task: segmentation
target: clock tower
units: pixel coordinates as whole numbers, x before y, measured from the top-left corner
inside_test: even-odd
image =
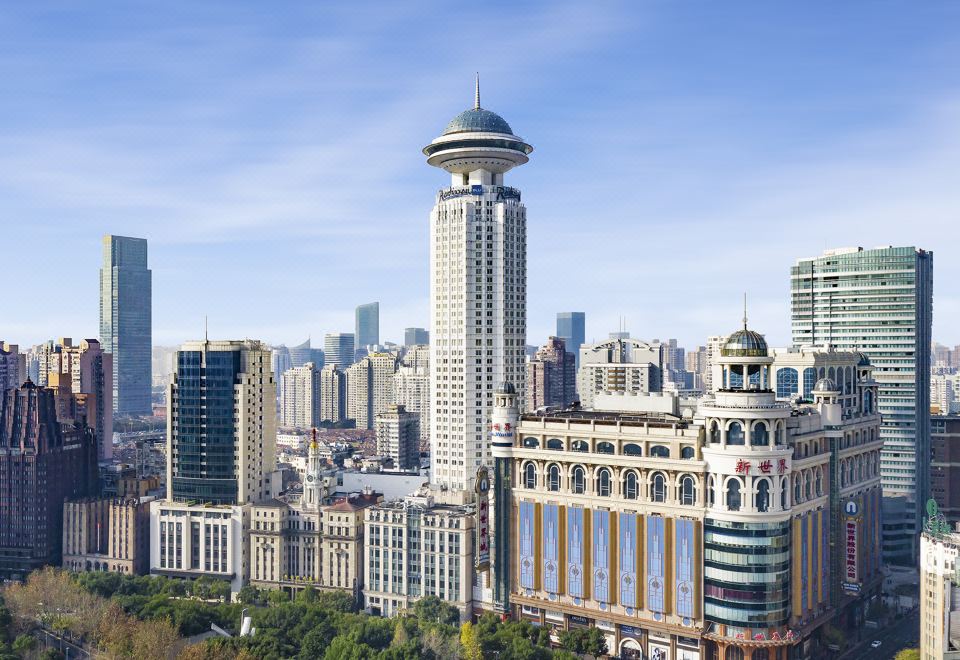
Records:
[[[303,494],[303,508],[313,510],[318,510],[321,498],[321,483],[320,478],[321,462],[318,443],[316,436],[316,428],[313,428],[311,440],[308,453],[308,459]]]

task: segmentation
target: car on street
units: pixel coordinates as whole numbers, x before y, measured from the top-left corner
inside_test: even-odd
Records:
[[[878,648],[882,644],[881,640],[876,640],[871,643],[871,648]]]

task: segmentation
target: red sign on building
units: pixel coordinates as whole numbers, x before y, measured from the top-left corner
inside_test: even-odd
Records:
[[[857,544],[858,546],[857,531],[857,522],[854,520],[847,520],[845,527],[845,581],[853,583],[858,581]]]

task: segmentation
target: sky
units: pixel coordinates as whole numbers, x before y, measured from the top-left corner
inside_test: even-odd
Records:
[[[634,337],[675,338],[692,347],[740,325],[743,293],[748,295],[750,324],[777,346],[789,343],[789,269],[796,259],[843,246],[913,245],[934,251],[934,339],[960,345],[960,3],[954,2],[533,2],[410,2],[189,2],[7,3],[0,14],[0,275],[8,285],[0,311],[0,339],[28,345],[59,336],[97,337],[100,237],[108,233],[148,238],[153,279],[153,343],[171,345],[202,336],[206,316],[211,338],[253,338],[290,345],[331,332],[353,332],[355,305],[380,300],[382,340],[401,341],[404,326],[429,326],[429,211],[449,175],[427,165],[421,151],[473,98],[474,73],[480,72],[482,106],[501,114],[535,149],[528,164],[507,174],[507,183],[522,189],[528,217],[528,344],[540,344],[554,332],[557,311],[585,311],[588,342],[619,328],[621,317]]]

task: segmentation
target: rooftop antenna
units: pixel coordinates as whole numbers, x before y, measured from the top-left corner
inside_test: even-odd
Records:
[[[209,316],[205,315],[205,342],[208,342],[208,317]]]
[[[743,318],[744,330],[748,329],[747,328],[748,317],[747,314],[747,294],[748,293],[744,292],[744,314]]]
[[[476,75],[475,100],[475,109],[481,109],[480,102],[480,91],[479,76],[479,72],[477,72]]]

